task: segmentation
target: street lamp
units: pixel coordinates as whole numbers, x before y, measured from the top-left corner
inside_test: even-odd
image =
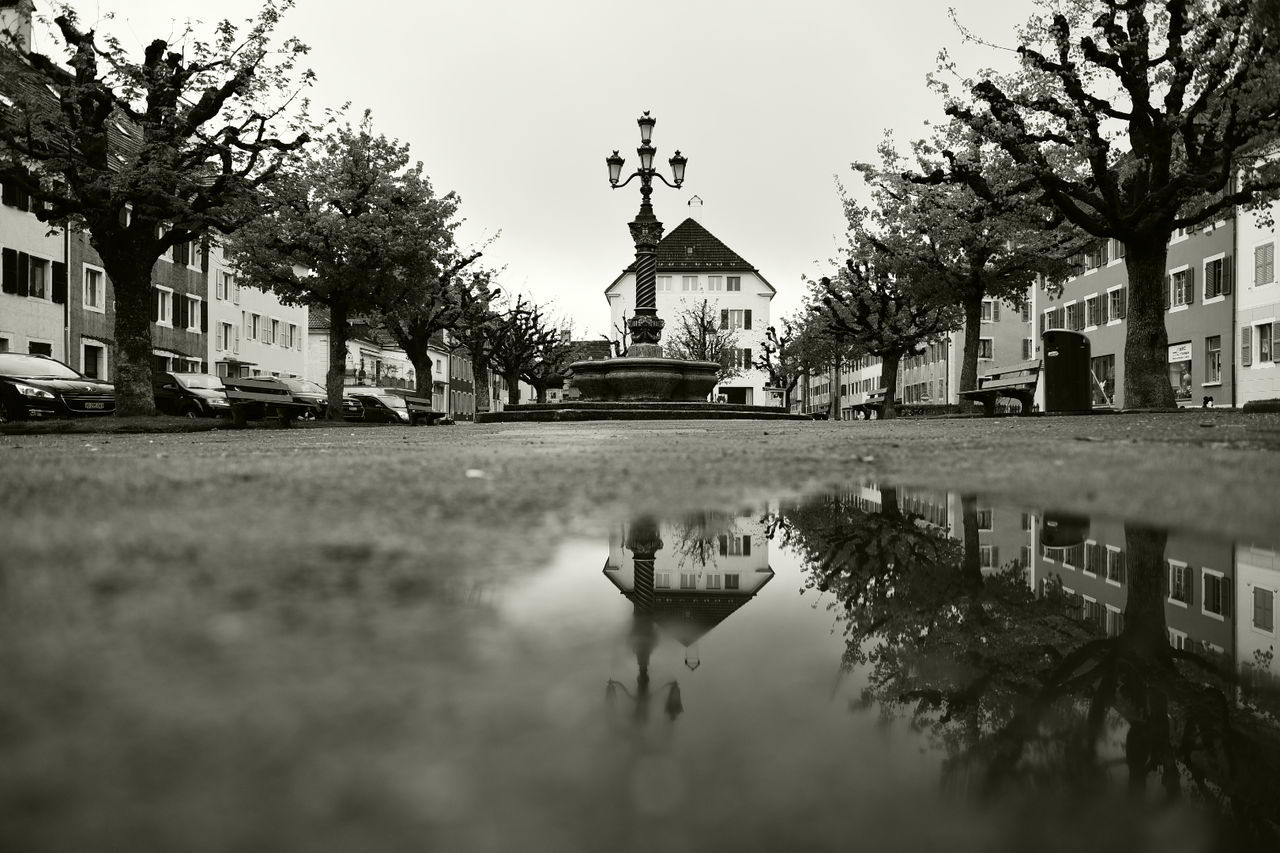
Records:
[[[642,357],[661,357],[662,351],[658,343],[664,323],[656,314],[656,249],[663,233],[663,224],[654,217],[650,199],[654,177],[675,190],[683,184],[687,159],[677,150],[669,160],[674,182],[669,181],[654,168],[656,149],[651,143],[652,132],[656,121],[646,110],[637,121],[642,142],[637,150],[640,161],[640,167],[620,183],[624,159],[616,149],[606,160],[611,188],[624,187],[639,177],[642,200],[638,215],[629,225],[635,246],[636,294],[634,316],[628,321],[632,344],[626,355]]]

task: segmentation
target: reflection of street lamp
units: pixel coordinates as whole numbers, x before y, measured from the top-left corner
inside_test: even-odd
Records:
[[[651,517],[640,517],[631,524],[625,547],[632,551],[634,579],[632,596],[633,614],[630,638],[638,668],[635,694],[630,693],[621,682],[609,678],[606,687],[606,701],[610,708],[615,707],[619,688],[634,702],[633,720],[638,724],[647,722],[651,698],[649,666],[651,654],[657,643],[657,632],[653,617],[654,591],[654,565],[656,552],[663,547],[657,522]],[[683,710],[678,682],[672,681],[660,688],[657,695],[666,690],[664,711],[673,722]]]
[[[641,134],[641,145],[637,150],[640,160],[639,168],[619,184],[624,159],[616,149],[606,160],[611,187],[617,188],[628,184],[639,176],[642,200],[638,215],[629,225],[636,249],[636,294],[634,315],[628,322],[632,343],[627,355],[645,357],[660,357],[662,353],[658,343],[664,323],[656,314],[656,249],[663,232],[663,225],[654,215],[650,200],[653,178],[657,178],[671,188],[679,188],[683,182],[687,159],[677,150],[669,161],[675,183],[667,181],[653,166],[656,149],[651,143],[652,130],[657,121],[646,110],[638,121]]]

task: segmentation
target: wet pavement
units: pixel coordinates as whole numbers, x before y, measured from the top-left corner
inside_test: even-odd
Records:
[[[271,431],[193,436],[15,437],[0,444],[0,850],[348,851],[841,850],[1275,850],[1280,789],[1275,597],[1280,591],[1275,491],[1280,421],[1228,414],[1206,426],[1196,418],[1156,417],[758,426],[720,425]]]

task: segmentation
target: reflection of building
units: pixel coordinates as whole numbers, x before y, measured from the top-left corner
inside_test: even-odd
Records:
[[[638,584],[637,562],[648,562],[632,548],[634,523],[620,525],[610,537],[610,554],[603,573],[634,603],[643,603],[654,624],[669,636],[688,648],[751,599],[773,577],[762,520],[753,515],[734,516],[720,513],[699,513],[678,521],[661,522],[656,529],[662,546],[652,553],[652,603],[647,603],[649,573],[647,565]]]
[[[1235,549],[1236,567],[1235,613],[1236,617],[1235,635],[1237,659],[1246,687],[1254,689],[1265,687],[1274,692],[1280,689],[1280,663],[1277,659],[1277,632],[1280,627],[1276,613],[1277,603],[1280,598],[1280,552],[1253,546],[1237,545]]]
[[[1280,278],[1276,274],[1277,217],[1280,213],[1280,202],[1273,202],[1267,210],[1271,221],[1252,212],[1240,211],[1237,216],[1236,298],[1238,302],[1235,334],[1237,343],[1227,355],[1238,366],[1234,372],[1239,388],[1238,403],[1280,398],[1280,319]]]

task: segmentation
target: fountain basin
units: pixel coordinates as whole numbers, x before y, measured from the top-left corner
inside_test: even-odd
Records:
[[[575,362],[570,365],[573,376],[573,386],[579,390],[583,401],[620,402],[704,402],[716,384],[720,365],[715,362],[652,357],[623,357],[619,358]]]

